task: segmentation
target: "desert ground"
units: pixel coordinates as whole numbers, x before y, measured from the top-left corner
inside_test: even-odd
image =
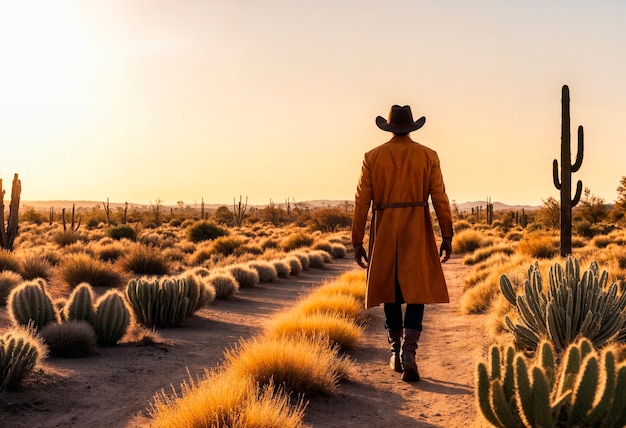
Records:
[[[359,269],[348,254],[347,258],[334,260],[323,269],[308,269],[299,276],[241,290],[235,299],[216,301],[175,328],[158,330],[157,344],[127,345],[98,349],[98,355],[77,359],[48,358],[24,383],[21,389],[0,394],[0,427],[150,427],[148,408],[155,393],[163,389],[169,392],[187,378],[201,376],[205,368],[216,367],[223,363],[224,350],[231,348],[241,339],[258,334],[273,314],[288,307],[309,291],[349,270]],[[458,305],[467,268],[460,257],[454,257],[443,265],[451,297],[451,304],[427,306],[418,355],[418,363],[422,379],[416,383],[405,383],[388,366],[388,350],[381,307],[368,310],[368,326],[357,350],[352,353],[354,372],[350,379],[342,381],[334,396],[311,398],[305,411],[304,427],[384,427],[389,426],[432,427],[478,427],[474,393],[474,367],[486,348],[481,315],[459,315]],[[0,332],[10,324],[3,306],[0,310]]]

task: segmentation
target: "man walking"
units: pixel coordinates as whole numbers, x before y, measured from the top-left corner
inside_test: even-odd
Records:
[[[402,373],[402,381],[418,381],[420,376],[415,359],[417,345],[421,332],[425,304],[450,303],[441,263],[451,258],[453,230],[450,204],[446,193],[437,152],[412,140],[408,134],[424,126],[425,116],[414,122],[410,106],[393,105],[387,120],[378,115],[375,122],[379,128],[394,134],[390,140],[365,154],[356,194],[352,230],[352,241],[356,262],[367,270],[366,308],[384,304],[385,321],[391,352],[390,366],[394,370]],[[431,220],[428,201],[429,196],[435,210],[443,239],[438,253]],[[363,242],[370,203],[372,208],[369,243],[369,260]],[[402,304],[407,304],[403,318]],[[438,258],[445,253],[443,260]]]

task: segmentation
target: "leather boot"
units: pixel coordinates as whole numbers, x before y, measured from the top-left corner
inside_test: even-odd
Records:
[[[388,341],[391,346],[391,350],[390,365],[391,369],[395,371],[400,373],[402,372],[402,368],[400,356],[401,348],[402,335],[403,331],[402,329],[395,330],[391,329],[387,329]]]
[[[401,348],[401,359],[403,372],[401,380],[411,382],[419,381],[420,377],[416,362],[416,352],[421,331],[414,329],[404,329],[404,335]]]

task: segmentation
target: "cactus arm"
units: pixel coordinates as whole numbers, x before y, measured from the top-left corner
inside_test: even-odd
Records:
[[[583,420],[591,409],[595,399],[598,388],[599,380],[599,364],[597,359],[594,355],[590,355],[584,361],[579,375],[573,391],[572,404],[569,413],[570,421],[577,423]]]
[[[583,158],[584,146],[583,137],[583,127],[579,125],[578,130],[577,154],[575,163],[571,167],[571,172],[577,172],[580,168],[582,164]]]
[[[505,426],[501,423],[492,410],[490,397],[491,393],[491,382],[488,374],[486,365],[479,362],[477,370],[477,398],[478,406],[482,414],[488,422],[497,427],[505,428]]]
[[[515,360],[515,384],[516,400],[518,407],[518,411],[525,426],[530,427],[535,426],[534,422],[534,418],[532,394],[532,389],[527,366],[524,358],[522,355],[518,355]]]
[[[548,428],[546,427],[553,427],[554,423],[552,419],[550,400],[550,385],[545,372],[540,367],[532,367],[532,410],[534,417],[534,419],[531,426]]]
[[[585,420],[585,425],[590,426],[601,426],[604,418],[608,411],[611,402],[615,394],[616,370],[616,357],[609,349],[603,353],[601,362],[602,362],[603,369],[600,373],[600,378],[601,398],[595,403],[594,407]]]
[[[577,183],[576,192],[574,198],[573,198],[571,203],[571,207],[575,207],[577,205],[580,200],[580,199],[582,192],[582,183],[579,179]]]
[[[504,428],[524,427],[518,415],[513,410],[510,404],[506,399],[502,386],[498,381],[493,381],[491,384],[492,391],[491,398],[491,406],[495,415],[501,423]]]
[[[555,186],[557,190],[561,190],[561,183],[559,179],[558,162],[558,160],[554,158],[553,163],[553,181]]]
[[[504,274],[500,278],[500,286],[502,294],[514,307],[516,304],[516,293],[509,278]]]
[[[626,423],[626,407],[624,407],[624,402],[626,402],[626,364],[621,363],[617,371],[615,387],[615,394],[613,398],[613,401],[608,411],[604,421],[606,427],[623,427]]]

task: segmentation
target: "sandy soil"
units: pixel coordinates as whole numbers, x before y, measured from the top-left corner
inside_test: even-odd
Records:
[[[272,314],[290,306],[301,295],[346,271],[358,268],[351,259],[336,260],[321,270],[311,269],[292,279],[280,279],[276,284],[264,284],[252,289],[242,289],[236,300],[218,301],[182,323],[178,328],[159,330],[162,343],[148,346],[128,345],[99,349],[97,355],[80,359],[49,358],[18,390],[0,394],[0,427],[147,427],[150,421],[146,410],[155,393],[163,388],[168,391],[183,380],[202,373],[205,368],[215,367],[223,362],[224,349],[233,347],[240,339],[256,335]],[[417,427],[477,427],[474,393],[474,367],[484,347],[481,316],[462,316],[457,309],[466,268],[458,257],[453,257],[444,267],[452,300],[452,304],[427,306],[422,337],[418,351],[418,364],[423,380],[413,384],[402,382],[399,375],[388,368],[388,350],[381,307],[369,310],[370,322],[358,349],[353,354],[355,367],[353,379],[341,383],[336,395],[312,399],[305,412],[305,427],[382,427],[395,425]],[[8,326],[5,308],[0,308],[0,332]]]

